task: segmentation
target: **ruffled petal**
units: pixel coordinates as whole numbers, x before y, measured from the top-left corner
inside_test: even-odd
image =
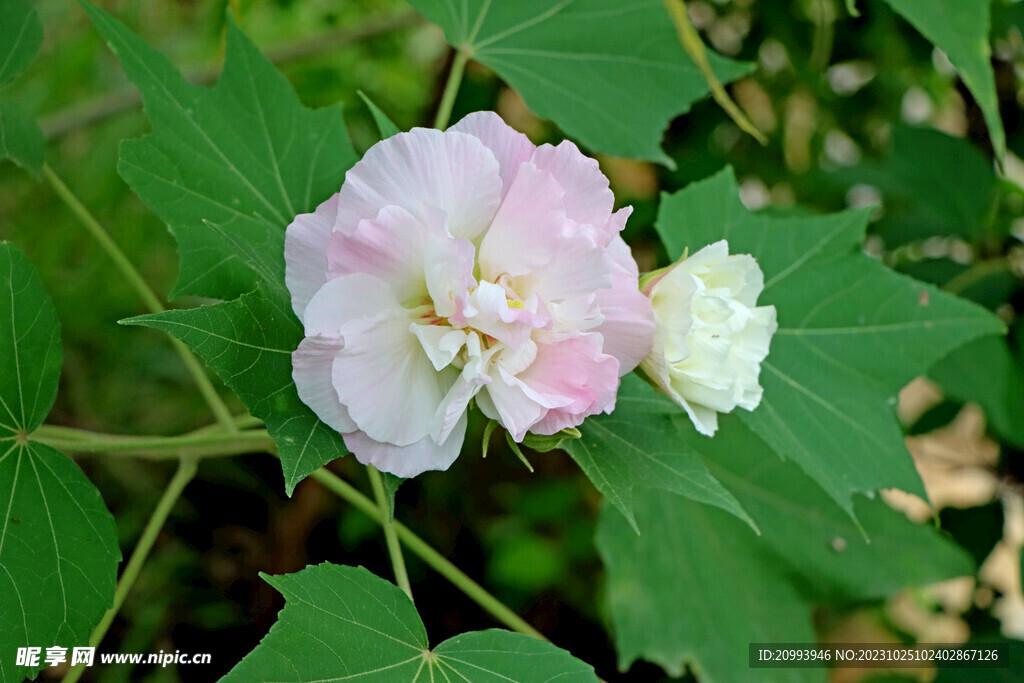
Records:
[[[348,323],[343,330],[346,345],[334,361],[332,379],[340,401],[347,406],[350,416],[360,430],[373,440],[401,446],[410,445],[431,434],[435,411],[459,372],[453,368],[437,371],[424,351],[417,337],[410,330],[410,320],[407,312],[402,311]]]
[[[332,369],[334,360],[341,350],[343,343],[340,339],[327,339],[319,337],[305,337],[292,355],[293,377],[299,397],[322,421],[333,429],[341,433],[351,432],[357,428],[348,413],[346,407],[342,405],[332,383]]]
[[[425,298],[428,294],[424,279],[424,248],[428,235],[428,227],[402,207],[391,205],[383,207],[375,218],[362,220],[353,232],[334,232],[327,245],[328,278],[334,278],[355,273],[372,275],[389,284],[399,302]],[[443,223],[435,229],[443,230]]]
[[[612,259],[612,284],[610,288],[596,291],[595,302],[605,320],[595,330],[604,336],[604,351],[618,360],[620,377],[632,371],[652,350],[655,326],[651,302],[638,288],[638,269],[629,248],[619,235],[615,235],[608,247],[607,253]]]
[[[292,297],[292,307],[300,321],[304,321],[304,312],[311,298],[327,280],[327,247],[338,212],[338,193],[316,207],[314,212],[297,216],[286,230],[284,251],[286,268],[285,277],[287,287]]]
[[[348,171],[339,195],[337,229],[347,233],[355,232],[361,220],[376,218],[381,208],[390,205],[400,206],[426,225],[432,212],[441,211],[447,218],[447,227],[452,236],[473,239],[487,228],[499,206],[502,188],[498,160],[475,136],[452,131],[446,132],[418,128],[393,136],[376,144]]]
[[[402,310],[386,282],[370,275],[358,273],[332,279],[323,285],[310,300],[304,312],[305,332],[306,336],[322,336],[330,338],[340,337],[342,327],[354,320],[373,318],[383,315],[396,315]]]
[[[387,472],[403,478],[410,478],[431,470],[447,470],[460,454],[466,432],[467,418],[464,413],[446,441],[439,445],[430,436],[407,446],[399,446],[375,441],[359,431],[344,435],[345,444],[361,464],[372,465],[382,472]]]
[[[538,168],[552,174],[556,181],[565,190],[565,208],[567,217],[575,222],[601,228],[609,221],[614,203],[614,195],[610,189],[608,180],[601,171],[597,161],[582,154],[576,145],[567,140],[554,147],[548,144],[538,146],[530,161]]]
[[[541,170],[528,162],[522,165],[490,228],[481,242],[479,260],[483,278],[495,283],[503,274],[514,278],[536,270],[550,262],[566,228],[566,218],[563,201],[565,193],[550,173]]]
[[[522,163],[529,161],[536,148],[525,135],[511,128],[495,112],[474,112],[465,117],[449,129],[476,137],[493,153],[499,164],[500,174],[503,184],[501,198],[504,199]]]

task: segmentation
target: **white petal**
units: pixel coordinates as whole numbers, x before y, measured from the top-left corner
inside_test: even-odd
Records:
[[[341,328],[351,321],[376,317],[382,315],[397,315],[401,309],[387,283],[372,276],[359,273],[344,276],[330,280],[320,288],[310,300],[304,312],[305,330],[306,336],[338,337],[341,333]]]
[[[390,205],[400,206],[426,224],[431,212],[441,211],[446,215],[449,232],[454,236],[473,239],[488,227],[499,205],[502,187],[498,162],[490,151],[474,136],[452,131],[446,132],[418,128],[393,136],[376,144],[348,171],[339,195],[338,228],[344,232],[353,232],[361,220],[375,218],[382,207]]]
[[[414,323],[410,325],[410,330],[419,340],[424,351],[436,370],[440,371],[452,363],[466,343],[468,333],[445,325],[434,325]]]
[[[536,148],[525,135],[511,128],[495,112],[474,112],[465,117],[449,129],[474,136],[482,142],[494,155],[498,161],[503,185],[501,196],[504,199],[522,163],[529,161]]]
[[[341,403],[332,383],[332,369],[334,360],[344,344],[340,339],[326,339],[318,337],[306,337],[292,355],[293,371],[292,375],[300,398],[324,423],[340,433],[347,433],[356,429],[356,425],[351,419],[346,408]]]
[[[460,454],[465,435],[467,419],[465,413],[451,432],[451,436],[442,444],[438,444],[429,436],[415,443],[405,446],[397,446],[372,440],[362,431],[344,435],[346,445],[363,465],[372,465],[382,472],[387,472],[403,478],[409,478],[431,470],[447,470]]]
[[[304,312],[309,301],[316,292],[327,281],[327,246],[336,219],[338,207],[338,193],[319,205],[313,213],[298,215],[286,230],[285,243],[286,285],[292,296],[292,306],[300,321],[304,320]]]

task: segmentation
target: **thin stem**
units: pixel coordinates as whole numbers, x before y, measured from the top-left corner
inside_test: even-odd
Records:
[[[381,476],[377,469],[370,464],[366,467],[377,502],[380,516],[379,520],[384,532],[387,547],[398,586],[413,600],[413,595],[404,560],[391,515]]]
[[[542,640],[547,640],[543,635],[487,591],[405,526],[398,522],[394,522],[393,527],[400,541],[424,562],[447,579],[497,620],[509,628],[522,634]],[[330,490],[382,525],[388,520],[386,511],[382,511],[375,503],[345,481],[326,469],[320,469],[310,475]]]
[[[950,293],[959,295],[972,286],[990,276],[1011,270],[1012,266],[1010,260],[1004,256],[989,260],[979,261],[950,280],[943,286],[944,290]]]
[[[275,452],[275,443],[265,430],[258,430],[230,433],[222,431],[212,432],[203,431],[174,437],[145,436],[141,437],[96,434],[63,428],[44,426],[33,432],[32,439],[63,451],[79,453],[104,453],[140,457],[157,460],[175,459],[185,456],[193,458],[218,457],[254,452]]]
[[[697,31],[691,23],[683,0],[662,0],[674,23],[680,43],[703,75],[715,100],[737,125],[742,130],[748,133],[763,145],[768,143],[766,137],[746,116],[742,110],[735,104],[711,67],[705,47]]]
[[[105,614],[92,633],[89,645],[95,648],[100,644],[134,584],[164,524],[187,484],[194,478],[197,470],[197,459],[184,457],[179,460],[178,468],[151,516],[133,552],[118,581],[115,592],[113,605]],[[73,683],[79,679],[86,667],[80,664],[69,671],[62,683]]]
[[[436,115],[433,127],[440,130],[447,128],[455,101],[465,70],[469,58],[466,52],[461,49],[456,53]]]
[[[43,169],[46,178],[61,199],[112,260],[121,273],[152,313],[164,312],[165,307],[131,262],[102,226],[48,164],[44,164]],[[219,422],[230,432],[236,430],[233,416],[217,392],[199,361],[185,344],[171,337],[172,343],[194,379],[200,391]]]

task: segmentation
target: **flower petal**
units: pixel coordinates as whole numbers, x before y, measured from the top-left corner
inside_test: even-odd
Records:
[[[340,339],[327,339],[319,337],[305,337],[292,355],[293,377],[299,397],[326,424],[340,433],[346,433],[358,429],[341,403],[332,383],[332,368],[334,360],[344,344]]]
[[[437,371],[424,351],[418,339],[410,330],[411,321],[407,312],[400,309],[374,318],[350,322],[344,327],[345,346],[334,361],[332,379],[339,398],[360,430],[373,440],[400,446],[410,445],[430,435],[435,411],[459,372],[453,368]]]
[[[510,127],[495,112],[475,112],[468,115],[448,130],[469,134],[480,140],[495,156],[499,164],[500,174],[503,184],[501,198],[504,199],[522,163],[529,161],[536,148],[526,136]]]
[[[376,218],[381,207],[392,205],[402,207],[426,225],[432,212],[441,211],[446,215],[448,230],[452,236],[473,239],[488,227],[500,203],[502,187],[498,162],[491,151],[472,135],[452,131],[444,132],[419,128],[377,142],[349,171],[339,194],[337,229],[349,233],[354,232],[362,220]]]
[[[338,211],[338,193],[316,207],[314,212],[297,216],[286,230],[285,243],[286,285],[292,296],[292,306],[300,321],[304,321],[304,312],[311,298],[327,280],[327,246]]]
[[[396,314],[401,310],[388,284],[374,276],[358,273],[332,279],[320,287],[310,300],[304,312],[305,332],[306,336],[320,336],[335,338],[340,337],[342,327],[354,320],[377,317],[381,315]]]
[[[566,218],[563,200],[565,193],[550,173],[540,170],[531,163],[521,165],[517,175],[480,246],[479,259],[483,278],[495,283],[503,274],[514,278],[533,271],[550,262],[566,228]]]
[[[600,228],[608,223],[614,203],[614,195],[610,189],[608,180],[601,171],[597,161],[582,154],[575,144],[567,140],[554,147],[548,144],[538,146],[530,161],[538,168],[552,174],[556,181],[565,191],[565,209],[567,217],[576,222]]]
[[[595,301],[605,319],[595,331],[604,336],[604,352],[619,360],[619,375],[623,376],[633,370],[651,352],[655,327],[651,301],[641,293],[638,287],[638,269],[629,248],[619,235],[615,235],[608,247],[608,253],[612,261],[612,287],[596,292]]]
[[[466,431],[467,418],[464,413],[446,441],[439,445],[430,436],[407,446],[399,446],[375,441],[359,431],[344,435],[345,444],[361,464],[372,465],[382,472],[387,472],[403,478],[410,478],[431,470],[447,470],[460,454]]]

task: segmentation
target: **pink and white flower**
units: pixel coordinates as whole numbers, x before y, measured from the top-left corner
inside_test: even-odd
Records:
[[[403,477],[449,467],[461,450],[470,400],[520,442],[528,432],[547,435],[581,424],[587,416],[613,410],[620,377],[634,368],[651,350],[654,327],[650,301],[639,292],[637,267],[619,234],[632,208],[613,211],[613,196],[597,162],[582,155],[572,142],[537,147],[489,111],[469,115],[446,132],[416,128],[378,143],[347,174],[341,190],[310,214],[299,215],[286,231],[286,282],[306,336],[293,355],[293,375],[300,397],[324,422],[341,433],[359,461]]]

